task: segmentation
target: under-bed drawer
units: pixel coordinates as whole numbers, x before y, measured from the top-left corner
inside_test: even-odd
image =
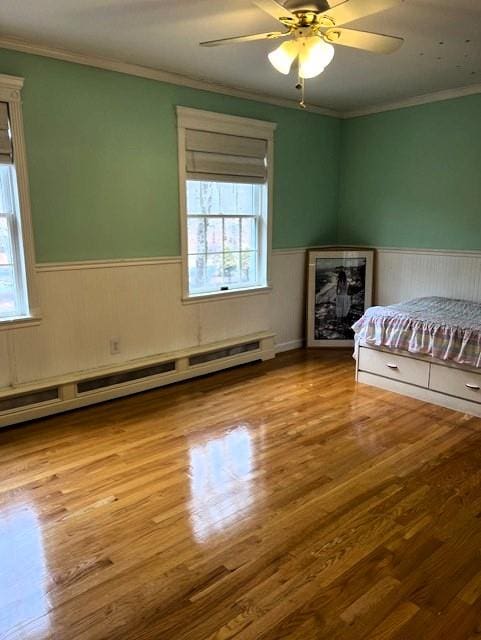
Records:
[[[429,388],[439,392],[481,403],[481,374],[460,369],[432,364],[431,369]]]
[[[400,356],[377,350],[361,347],[359,351],[359,370],[423,387],[427,387],[429,379],[429,363],[407,357]]]

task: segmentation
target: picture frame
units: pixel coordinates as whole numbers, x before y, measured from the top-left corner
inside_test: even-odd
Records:
[[[348,347],[354,345],[354,335],[351,327],[372,304],[374,250],[328,249],[330,250],[309,250],[307,264],[307,347]]]

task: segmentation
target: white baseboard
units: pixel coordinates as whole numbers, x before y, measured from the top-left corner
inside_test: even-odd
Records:
[[[297,349],[303,347],[305,343],[304,339],[299,339],[277,344],[275,346],[275,352],[278,353],[284,352]]]

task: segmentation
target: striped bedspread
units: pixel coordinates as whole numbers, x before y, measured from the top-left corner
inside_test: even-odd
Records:
[[[385,307],[378,306],[370,308],[352,327],[355,333],[356,348],[360,344],[382,347],[418,354],[428,355],[438,359],[481,368],[481,304],[467,301],[436,297],[424,297]]]

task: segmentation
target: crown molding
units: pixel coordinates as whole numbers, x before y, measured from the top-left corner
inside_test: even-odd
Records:
[[[255,92],[245,89],[233,87],[151,67],[128,63],[120,60],[76,52],[0,34],[0,48],[17,51],[124,74],[167,83],[273,105],[286,108],[299,109],[297,101]],[[467,86],[419,95],[393,102],[370,106],[349,111],[339,111],[316,105],[308,105],[306,111],[338,119],[349,119],[431,103],[438,102],[481,93],[481,84],[473,84]]]
[[[420,95],[394,102],[375,106],[367,107],[347,112],[342,113],[338,116],[342,119],[349,119],[364,116],[426,104],[449,100],[457,98],[481,93],[481,84],[473,84],[467,86]]]
[[[230,96],[243,99],[270,104],[276,106],[300,110],[297,101],[254,92],[246,89],[237,88],[155,68],[128,63],[117,59],[113,59],[71,51],[47,45],[32,42],[5,35],[0,35],[0,48],[17,51],[78,64],[152,80]],[[330,117],[338,118],[342,117],[340,113],[334,110],[315,105],[308,105],[306,111]]]

